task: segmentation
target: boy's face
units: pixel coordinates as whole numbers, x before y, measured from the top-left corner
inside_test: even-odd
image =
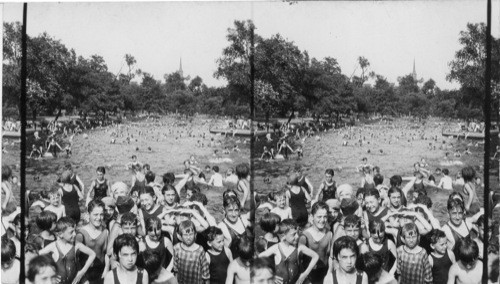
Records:
[[[345,228],[345,231],[346,235],[356,240],[359,238],[359,234],[360,232],[359,227],[355,226],[349,226]]]
[[[217,235],[213,241],[209,242],[208,243],[210,247],[214,250],[218,252],[221,252],[223,248],[224,244],[224,236],[222,235]]]
[[[183,230],[181,233],[181,239],[183,243],[187,246],[191,246],[195,241],[196,237],[196,232],[191,228],[186,229],[188,230]]]
[[[150,211],[152,208],[153,210],[154,204],[155,204],[154,199],[150,194],[146,193],[140,195],[140,199],[141,207],[147,211]]]
[[[446,253],[447,247],[447,239],[445,236],[444,238],[440,238],[436,243],[437,244],[431,244],[431,247],[438,253],[443,255]]]
[[[118,255],[119,259],[119,262],[122,267],[127,270],[133,270],[135,267],[136,262],[137,258],[137,251],[133,248],[129,246],[126,246],[122,247]]]
[[[48,266],[40,268],[39,273],[35,275],[33,284],[53,284],[58,283],[57,275],[53,267],[49,266]]]
[[[286,233],[283,235],[284,241],[291,245],[296,245],[298,240],[298,238],[297,229],[293,228],[294,229],[291,229]]]
[[[371,214],[372,212],[372,214],[377,212],[379,208],[379,199],[374,196],[370,196],[365,196],[364,201],[365,199],[366,207]]]
[[[104,176],[104,173],[100,171],[97,171],[96,173],[98,181],[99,180],[103,180]]]
[[[60,205],[60,200],[61,198],[59,193],[53,193],[48,197],[50,197],[50,201],[51,205],[56,207]]]
[[[384,242],[385,238],[385,232],[380,232],[377,234],[378,233],[372,234],[370,234],[370,236],[375,244],[382,244]]]
[[[165,191],[164,195],[165,201],[167,204],[167,205],[171,206],[175,204],[175,192],[172,190],[167,190],[169,191]]]
[[[269,269],[263,268],[256,271],[254,276],[251,279],[251,283],[254,284],[274,284],[274,276],[271,270]]]
[[[449,212],[449,216],[450,220],[453,225],[457,226],[461,225],[462,221],[463,221],[464,213],[462,209],[463,208],[456,208],[452,208]]]
[[[149,228],[147,232],[148,235],[151,240],[156,242],[160,240],[161,236],[161,228]]]
[[[102,207],[95,207],[89,215],[89,220],[92,225],[97,228],[99,228],[102,224],[102,222],[104,218],[104,211]]]
[[[327,210],[323,209],[318,209],[318,210],[313,216],[313,225],[317,228],[321,230],[321,229],[325,228],[327,221],[327,214],[328,214]]]
[[[391,194],[389,198],[391,205],[394,208],[399,208],[401,205],[401,194],[399,192],[395,192]]]
[[[106,212],[107,217],[110,218],[112,217],[115,211],[115,208],[111,206],[106,206],[105,210]]]
[[[356,196],[358,204],[362,207],[365,205],[364,199],[364,195],[361,193]]]
[[[470,262],[466,262],[462,261],[462,263],[464,266],[467,272],[468,271],[469,271],[475,268],[477,262],[477,258],[475,259],[474,260]]]
[[[238,219],[240,212],[240,210],[237,205],[236,205],[233,204],[229,205],[225,208],[227,220],[233,223],[235,223]]]
[[[141,201],[139,199],[139,195],[138,191],[134,191],[130,193],[132,194],[130,195],[135,204],[137,204]]]
[[[348,273],[353,271],[355,269],[355,265],[357,257],[355,253],[352,249],[344,248],[339,253],[337,257],[338,262],[339,264],[339,268]]]
[[[124,234],[130,234],[135,236],[137,233],[137,225],[132,223],[127,223],[122,225],[122,229]]]
[[[75,238],[76,234],[75,228],[73,227],[68,227],[59,235],[62,240],[68,243],[74,243]]]
[[[410,249],[412,249],[416,247],[418,245],[419,239],[418,233],[414,231],[409,231],[411,232],[407,232],[404,234],[404,238],[406,246]]]
[[[190,200],[193,195],[193,194],[192,190],[187,190],[186,193],[186,199]]]
[[[333,176],[330,174],[325,174],[325,180],[330,183],[331,181],[332,183]]]
[[[277,206],[282,209],[285,208],[286,204],[286,200],[285,196],[281,195],[283,196],[278,196],[276,199]]]

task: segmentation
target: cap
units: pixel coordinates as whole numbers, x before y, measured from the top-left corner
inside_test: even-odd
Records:
[[[101,201],[106,205],[104,206],[112,207],[116,207],[115,200],[111,197],[108,196],[101,199]]]
[[[341,208],[341,204],[339,200],[335,199],[329,199],[325,202],[329,207],[330,208],[331,208],[339,210]]]
[[[123,182],[115,182],[111,187],[111,191],[113,194],[118,190],[124,191],[128,193],[128,186]]]
[[[355,199],[351,198],[347,198],[343,199],[340,205],[341,210],[344,216],[352,215],[353,214],[358,210],[359,206],[358,202]]]
[[[342,199],[339,197],[345,196],[352,197],[353,195],[353,189],[351,185],[347,184],[341,184],[337,189],[337,199]]]
[[[117,207],[119,213],[122,214],[128,212],[130,212],[132,208],[133,208],[135,204],[131,197],[127,196],[118,196],[116,203],[116,207]]]

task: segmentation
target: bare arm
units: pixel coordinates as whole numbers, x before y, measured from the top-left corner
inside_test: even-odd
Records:
[[[84,254],[88,255],[88,258],[83,267],[77,274],[75,278],[72,283],[74,284],[79,283],[80,280],[87,271],[92,264],[96,256],[95,252],[93,250],[81,243],[76,243],[75,246],[75,250],[82,252]]]
[[[88,205],[92,199],[91,198],[91,193],[95,192],[94,191],[95,183],[95,181],[92,181],[92,182],[89,189],[88,194],[87,192],[86,206],[88,206]],[[108,189],[109,191],[109,186]]]
[[[2,210],[5,210],[7,206],[8,202],[10,199],[12,194],[11,190],[6,184],[2,182],[2,189],[5,193],[5,197],[3,201],[2,199]]]
[[[391,252],[395,258],[396,260],[397,258],[397,250],[395,244],[391,241],[389,239],[388,244],[388,248]],[[389,271],[390,274],[394,275],[396,271],[396,266],[397,262],[394,262],[393,265]]]
[[[410,178],[403,178],[403,180],[409,180],[409,182],[402,188],[403,194],[404,192],[405,197],[407,197],[408,191],[413,187],[416,180],[415,176]]]
[[[236,269],[235,266],[234,261],[230,263],[228,267],[226,281],[225,283],[228,284],[233,284],[234,280],[234,274],[236,273]]]
[[[453,264],[450,268],[448,275],[448,280],[447,284],[455,284],[455,282],[457,275],[457,264]]]
[[[314,251],[307,247],[303,245],[299,245],[298,248],[298,253],[302,253],[307,256],[308,256],[312,259],[311,260],[306,270],[299,276],[299,281],[298,279],[297,283],[302,283],[306,278],[312,270],[316,264],[319,258],[318,254]]]

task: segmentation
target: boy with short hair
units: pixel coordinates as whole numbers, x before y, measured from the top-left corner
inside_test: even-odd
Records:
[[[5,236],[3,236],[1,240],[1,270],[2,274],[1,277],[2,283],[19,283],[20,271],[21,265],[20,261],[16,257],[16,248],[13,241]]]
[[[148,275],[147,271],[140,269],[136,266],[137,257],[139,253],[139,246],[134,236],[129,234],[122,234],[115,239],[113,245],[113,250],[116,258],[119,263],[119,265],[111,271],[107,273],[104,279],[104,283],[109,284],[117,284],[148,283]]]
[[[224,284],[226,280],[228,267],[233,258],[230,250],[224,247],[224,236],[221,229],[217,227],[211,226],[205,232],[209,249],[206,254],[207,262],[209,263],[210,277],[210,284]]]
[[[36,224],[41,231],[35,238],[35,242],[39,250],[45,247],[56,240],[56,236],[52,233],[55,228],[55,224],[57,220],[56,214],[50,211],[44,211],[36,218]]]
[[[361,238],[361,220],[358,216],[354,215],[348,215],[344,220],[344,227],[345,235],[350,237],[354,239],[359,249],[359,253],[362,254],[369,251],[369,249],[367,245]]]
[[[250,273],[250,284],[265,283],[275,283],[275,270],[274,266],[268,258],[255,258],[251,266]]]
[[[396,273],[399,277],[399,283],[410,284],[420,284],[424,283],[429,284],[433,283],[432,272],[432,267],[430,264],[428,255],[424,248],[419,246],[419,233],[415,223],[411,222],[406,224],[402,227],[402,236],[405,244],[397,248],[397,271]]]
[[[39,251],[39,255],[52,253],[52,257],[56,263],[61,263],[64,268],[62,271],[58,271],[61,280],[60,284],[65,284],[78,283],[85,274],[94,260],[96,255],[94,251],[80,242],[75,242],[76,233],[75,230],[75,221],[69,217],[62,217],[56,224],[57,241],[51,243]],[[83,267],[79,272],[78,270],[76,252],[80,252],[88,256],[88,258]]]
[[[345,283],[368,284],[368,276],[364,272],[356,270],[356,263],[359,251],[356,242],[353,238],[346,236],[342,236],[334,242],[332,251],[334,260],[338,263],[338,268],[331,273],[328,273],[324,280],[324,283],[331,283],[336,284],[341,283]]]
[[[286,193],[284,190],[280,190],[274,194],[275,201],[276,203],[276,207],[272,208],[270,212],[273,213],[278,214],[276,215],[280,216],[281,220],[290,219],[292,218],[292,214],[291,207],[287,205],[286,197]]]
[[[457,243],[457,255],[458,261],[452,265],[449,271],[448,284],[456,284],[454,283],[463,284],[478,284],[482,282],[482,277],[483,263],[478,260],[479,253],[479,249],[476,242],[473,241],[470,237],[466,237],[461,241]]]
[[[57,190],[52,190],[49,192],[50,204],[46,206],[44,210],[54,212],[56,215],[58,220],[61,218],[66,216],[66,212],[65,207],[62,203],[61,200],[61,195],[59,191]]]
[[[430,234],[430,245],[433,251],[429,257],[429,262],[432,267],[432,271],[433,279],[434,283],[439,283],[443,284],[448,282],[448,273],[450,268],[455,261],[455,256],[453,252],[447,248],[447,240],[446,235],[442,230],[434,229]]]
[[[196,237],[196,228],[192,221],[188,220],[184,220],[179,224],[178,237],[182,242],[175,245],[174,248],[174,258],[173,271],[177,278],[179,284],[199,284],[203,283],[208,284],[210,280],[209,265],[203,247],[195,243]]]
[[[453,190],[453,181],[451,177],[449,175],[449,170],[445,168],[445,169],[441,170],[444,175],[440,180],[440,181],[437,187],[447,190]]]
[[[252,260],[254,256],[254,249],[252,241],[246,236],[243,236],[238,242],[237,246],[238,254],[238,258],[234,259],[229,265],[227,271],[227,277],[225,283],[244,284],[250,283],[250,265]]]
[[[57,267],[55,262],[50,256],[46,255],[41,255],[33,258],[29,263],[29,267],[26,271],[26,277],[28,281],[25,282],[34,284],[57,283]]]
[[[214,173],[213,174],[210,179],[208,183],[209,185],[213,185],[215,187],[223,187],[223,178],[221,174],[219,172],[219,167],[217,166],[213,166],[212,169]]]

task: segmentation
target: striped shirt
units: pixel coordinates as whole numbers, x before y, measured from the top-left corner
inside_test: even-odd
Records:
[[[200,245],[196,250],[192,251],[187,250],[182,247],[182,243],[179,243],[174,246],[174,259],[173,270],[176,274],[177,278],[179,284],[202,284],[206,280],[210,279],[209,266],[208,262],[205,255],[205,250]]]

